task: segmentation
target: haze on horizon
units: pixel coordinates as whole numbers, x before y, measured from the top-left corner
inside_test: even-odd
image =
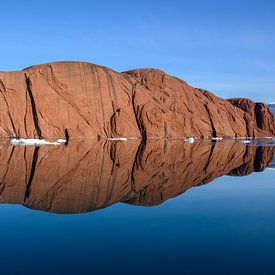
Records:
[[[121,1],[66,1],[62,0],[58,1],[11,0],[1,3],[1,12],[2,23],[0,27],[2,42],[0,46],[0,58],[1,62],[0,71],[17,70],[36,64],[65,60],[77,60],[90,62],[106,66],[118,71],[144,67],[150,67],[162,69],[168,73],[179,77],[196,87],[207,89],[224,98],[237,97],[248,97],[256,101],[270,102],[275,100],[275,57],[274,53],[275,45],[275,1],[270,0],[218,1],[190,1],[186,0],[162,1],[153,0],[149,1],[141,0],[137,2]]]

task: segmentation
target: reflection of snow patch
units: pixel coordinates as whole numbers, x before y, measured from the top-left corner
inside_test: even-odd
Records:
[[[193,142],[194,144],[195,139],[193,137],[189,137],[185,139],[186,142],[187,140],[187,142],[192,144]]]
[[[43,139],[26,139],[20,138],[18,139],[14,138],[10,140],[10,144],[12,145],[27,146],[33,146],[50,145],[60,145],[60,143],[58,142],[50,142]]]
[[[247,143],[245,144],[252,142],[249,140],[244,140],[240,142],[245,143]]]
[[[220,137],[212,137],[212,140],[222,140],[224,138]]]
[[[128,139],[125,137],[118,137],[116,138],[107,138],[107,140],[111,140],[114,141],[119,140],[123,140],[124,141]]]

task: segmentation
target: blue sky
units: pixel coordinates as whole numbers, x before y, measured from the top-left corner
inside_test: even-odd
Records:
[[[119,0],[113,1],[101,0],[79,1],[47,0],[34,1],[28,0],[1,1],[1,16],[0,31],[1,35],[0,52],[0,71],[18,70],[31,65],[53,61],[68,60],[75,60],[86,61],[110,67],[118,71],[144,67],[152,67],[162,69],[170,74],[175,75],[185,80],[194,86],[208,89],[222,97],[249,97],[257,101],[275,101],[275,1],[269,0],[216,1],[176,0],[164,1],[149,0],[129,1]]]

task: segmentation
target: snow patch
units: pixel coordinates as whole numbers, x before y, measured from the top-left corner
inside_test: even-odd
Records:
[[[115,141],[120,140],[124,141],[128,139],[125,137],[118,137],[116,138],[107,138],[107,140]]]
[[[22,138],[16,139],[18,138],[14,138],[10,140],[10,144],[12,145],[21,146],[33,146],[50,145],[60,145],[60,143],[58,142],[50,142],[43,139],[26,139]]]
[[[193,137],[189,137],[187,138],[183,141],[187,141],[189,143],[193,144],[195,140]]]
[[[212,137],[212,140],[223,140],[223,138],[221,137]]]
[[[253,137],[237,137],[236,139],[244,140],[245,139],[256,139]]]
[[[65,139],[57,139],[56,142],[61,143],[66,143],[68,141]]]

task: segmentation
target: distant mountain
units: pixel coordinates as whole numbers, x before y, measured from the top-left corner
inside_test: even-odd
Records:
[[[273,103],[268,104],[268,106],[271,110],[273,113],[274,115],[275,113],[275,102],[271,102]]]

